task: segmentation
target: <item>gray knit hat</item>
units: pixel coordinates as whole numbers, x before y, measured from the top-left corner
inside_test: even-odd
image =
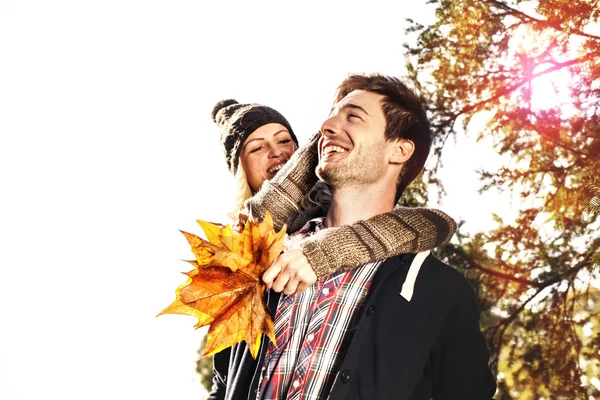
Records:
[[[226,161],[230,171],[235,175],[239,164],[239,157],[243,144],[250,134],[260,127],[270,123],[278,123],[284,126],[289,132],[298,147],[298,141],[287,120],[277,111],[269,107],[257,104],[241,104],[231,98],[217,102],[212,111],[211,116],[220,129],[220,142],[225,155]]]

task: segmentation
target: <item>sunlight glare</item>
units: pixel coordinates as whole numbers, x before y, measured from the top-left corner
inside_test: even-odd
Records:
[[[537,31],[528,26],[521,26],[515,30],[509,44],[508,56],[506,64],[510,68],[522,69],[526,77],[538,76],[532,79],[529,94],[526,98],[529,105],[533,111],[549,110],[558,108],[563,116],[567,117],[572,111],[573,98],[572,85],[574,84],[572,75],[567,66],[545,73],[544,72],[567,60],[575,58],[581,55],[582,44],[581,40],[571,40],[569,44],[567,54],[555,54],[552,49],[553,44],[557,40],[555,32],[551,30]]]
[[[533,110],[541,110],[554,108],[564,106],[572,101],[572,93],[570,88],[571,80],[571,73],[565,69],[561,69],[535,78],[532,83],[531,106]],[[537,66],[534,70],[534,74],[551,67],[548,63]]]

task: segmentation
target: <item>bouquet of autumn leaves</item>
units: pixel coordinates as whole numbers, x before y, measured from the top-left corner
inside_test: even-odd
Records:
[[[209,356],[244,340],[255,359],[258,353],[262,332],[275,343],[273,320],[265,302],[265,286],[260,279],[263,273],[279,255],[283,251],[284,245],[285,228],[275,233],[271,216],[267,211],[264,221],[257,223],[249,219],[240,233],[228,225],[224,227],[197,219],[208,241],[190,233],[181,231],[190,245],[196,260],[187,261],[195,268],[183,274],[188,275],[188,280],[177,288],[175,301],[157,315],[170,314],[181,314],[197,317],[195,329],[210,325],[203,356]]]

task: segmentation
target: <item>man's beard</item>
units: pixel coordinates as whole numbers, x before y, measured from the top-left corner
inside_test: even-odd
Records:
[[[320,161],[315,171],[317,176],[332,189],[338,189],[351,186],[360,187],[371,184],[379,180],[384,173],[383,164],[382,160],[385,154],[385,144],[373,144],[364,154],[358,154],[354,157],[348,157],[339,163],[327,164],[323,165]]]

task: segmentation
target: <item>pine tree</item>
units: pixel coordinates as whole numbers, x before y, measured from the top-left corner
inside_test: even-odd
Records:
[[[447,140],[461,130],[493,141],[495,150],[507,161],[500,169],[479,171],[483,191],[493,188],[518,194],[521,200],[515,221],[497,220],[497,229],[468,235],[460,231],[455,241],[440,252],[448,263],[461,269],[475,286],[482,312],[483,330],[488,340],[499,385],[499,398],[540,399],[573,398],[600,398],[600,390],[590,382],[600,374],[600,304],[598,260],[600,237],[598,210],[598,187],[589,187],[590,176],[600,175],[600,0],[431,0],[436,9],[436,20],[428,27],[411,20],[408,32],[415,40],[406,46],[409,74],[428,106],[435,137],[434,156],[438,163],[424,175],[424,183],[442,185],[434,179],[437,168],[443,168],[440,158]],[[475,125],[474,116],[487,121]]]

